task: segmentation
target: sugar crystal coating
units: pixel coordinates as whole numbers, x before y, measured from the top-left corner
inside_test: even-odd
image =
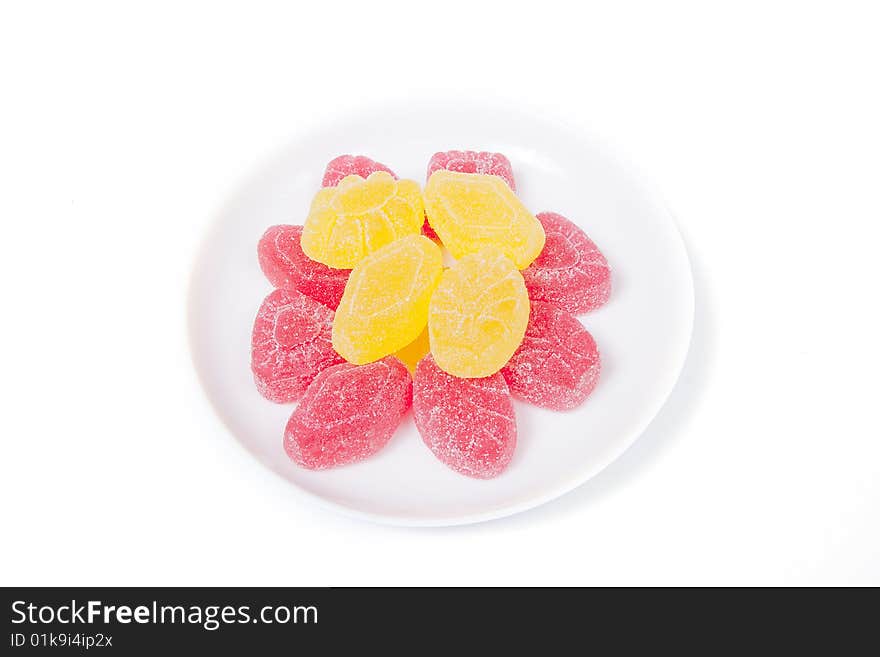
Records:
[[[333,347],[349,362],[360,364],[371,362],[404,348],[419,336],[426,326],[429,302],[442,273],[442,253],[436,244],[422,235],[413,235],[396,241],[376,251],[358,263],[353,270],[336,313],[332,333]]]
[[[383,246],[408,235],[420,233],[424,218],[424,206],[420,186],[412,180],[395,180],[388,172],[380,171],[371,174],[365,179],[355,175],[344,177],[336,187],[324,187],[315,194],[304,226],[301,241],[302,250],[309,257],[331,267],[342,269],[354,267],[360,260]]]
[[[529,315],[529,302],[522,276],[513,263],[497,249],[488,248],[477,253],[463,257],[444,271],[431,299],[428,314],[430,349],[438,367],[457,377],[487,377],[499,371],[518,347],[524,335]]]
[[[594,339],[575,317],[554,305],[534,300],[531,306],[530,317],[524,340],[517,351],[501,371],[513,395],[541,407],[556,410],[568,410],[580,405],[592,392],[598,381],[601,368],[600,356]]]
[[[331,335],[334,312],[297,290],[277,289],[267,296],[260,307],[253,326],[251,365],[257,388],[262,395],[271,401],[279,403],[291,402],[300,398],[314,378],[323,370],[343,360],[332,348]]]
[[[521,202],[506,183],[498,176],[462,173],[439,170],[432,174],[425,188],[424,199],[429,223],[453,256],[459,258],[479,251],[488,246],[502,250],[520,269],[527,267],[541,252],[545,239],[543,227]]]
[[[499,475],[510,463],[515,448],[517,435],[514,410],[504,378],[499,374],[484,378],[458,378],[442,371],[429,354],[419,362],[414,376],[413,405],[415,423],[424,442],[438,459],[457,472],[472,477],[486,479]]]
[[[329,162],[325,170],[322,182],[322,187],[329,187],[336,186],[345,176],[356,175],[365,178],[377,171],[383,171],[388,173],[396,179],[396,174],[387,166],[362,155],[355,156],[346,154],[338,156]]]
[[[306,468],[318,470],[335,467],[359,461],[373,455],[387,444],[412,402],[412,379],[406,367],[395,358],[390,357],[376,362],[359,366],[344,363],[328,368],[316,377],[305,393],[302,400],[289,419],[284,436],[285,451],[294,462]]]
[[[277,225],[269,228],[260,239],[258,246],[259,263],[263,272],[272,285],[279,288],[296,289],[332,309],[337,308],[350,273],[349,269],[334,269],[311,259],[303,253],[300,244],[303,227],[295,225]]]
[[[429,339],[427,325],[414,340],[394,354],[412,373],[421,359],[430,352]]]
[[[611,270],[605,258],[598,248],[580,228],[563,216],[553,212],[544,212],[537,215],[545,231],[546,241],[543,249],[531,266],[522,272],[531,299],[553,303],[573,314],[581,314],[595,309],[607,302],[611,291]]]
[[[516,187],[511,164],[507,157],[500,153],[454,150],[435,153],[429,161],[427,173],[427,179],[437,170],[446,170],[464,173],[471,173],[500,176],[514,192]]]

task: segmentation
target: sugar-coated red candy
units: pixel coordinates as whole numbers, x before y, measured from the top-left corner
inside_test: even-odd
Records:
[[[512,190],[516,190],[515,182],[510,162],[507,157],[500,153],[469,151],[452,151],[434,153],[428,164],[427,179],[436,171],[442,169],[462,173],[472,173],[498,176],[505,180]]]
[[[334,312],[301,292],[287,289],[276,289],[266,297],[259,309],[253,328],[251,366],[259,393],[271,401],[281,403],[291,402],[299,399],[316,376],[325,369],[344,360],[332,348],[331,335]]]
[[[335,269],[313,260],[303,253],[300,243],[303,227],[298,225],[277,225],[269,228],[258,242],[258,256],[260,267],[272,285],[279,288],[296,289],[310,297],[334,310],[338,307],[351,271],[347,269]]]
[[[484,378],[458,378],[440,370],[430,353],[420,361],[415,371],[413,389],[413,406],[415,423],[425,443],[438,459],[457,472],[475,478],[488,479],[499,475],[510,463],[515,448],[517,435],[514,411],[507,385],[500,373]]]
[[[540,407],[556,410],[569,410],[581,404],[590,394],[598,382],[601,366],[599,353],[594,339],[575,317],[552,304],[536,301],[531,304],[530,318],[523,341],[501,372],[512,394]]]
[[[387,357],[381,360],[364,365],[344,363],[328,368],[318,375],[306,391],[302,400],[291,416],[285,430],[284,447],[289,457],[300,466],[316,470],[329,468],[356,462],[375,454],[387,444],[412,402],[412,379],[406,367],[394,357]]]
[[[532,264],[522,272],[530,299],[553,303],[573,314],[580,314],[594,310],[607,302],[611,291],[611,270],[605,258],[598,248],[580,228],[563,216],[552,212],[545,212],[535,215],[545,229],[545,244],[543,249]]]
[[[335,187],[345,176],[356,175],[366,179],[372,173],[379,171],[385,171],[397,179],[396,174],[387,166],[362,155],[355,156],[346,154],[337,157],[330,161],[326,167],[321,187]]]

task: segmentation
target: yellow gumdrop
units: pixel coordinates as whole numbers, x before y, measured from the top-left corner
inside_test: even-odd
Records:
[[[396,352],[414,341],[424,329],[427,322],[429,301],[442,273],[442,255],[439,247],[429,239],[420,235],[413,235],[396,241],[372,253],[355,265],[347,283],[333,322],[332,343],[335,350],[349,362],[357,364],[369,363]]]
[[[305,254],[312,259],[334,268],[347,269],[353,267],[366,256],[382,247],[403,237],[420,233],[424,218],[424,205],[419,184],[410,180],[395,180],[387,171],[373,172],[367,179],[354,175],[343,178],[336,187],[323,188],[314,197],[301,235],[301,247]]]
[[[415,340],[393,354],[413,373],[418,363],[429,351],[429,341],[427,325]]]
[[[429,223],[453,256],[457,259],[491,246],[498,249],[510,258],[519,269],[525,269],[538,255],[544,247],[545,235],[542,225],[526,208],[502,178],[491,175],[471,174],[439,170],[432,174],[425,188],[424,201]]]
[[[522,342],[529,317],[530,305],[523,277],[512,261],[498,249],[488,248],[477,253],[465,256],[444,272],[430,302],[428,321],[430,350],[437,365],[449,374],[465,378],[483,377],[492,375],[504,366]]]

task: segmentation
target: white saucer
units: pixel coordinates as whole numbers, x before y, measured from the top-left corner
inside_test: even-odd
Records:
[[[644,431],[671,391],[684,362],[690,339],[693,313],[693,284],[687,254],[673,219],[653,193],[598,143],[564,126],[501,108],[458,108],[433,106],[396,108],[354,117],[309,134],[279,153],[237,191],[206,236],[193,275],[190,292],[190,337],[195,366],[211,403],[232,434],[264,465],[290,482],[302,495],[291,495],[291,504],[306,504],[312,499],[343,512],[372,520],[403,525],[450,525],[482,521],[523,511],[553,499],[582,484],[612,462]],[[597,340],[602,358],[602,377],[593,395],[577,410],[564,413],[546,411],[515,401],[519,435],[516,453],[508,470],[493,481],[473,480],[455,473],[438,461],[421,441],[409,414],[385,450],[369,460],[331,471],[311,472],[293,465],[282,450],[282,432],[294,405],[279,406],[263,399],[255,389],[249,366],[251,327],[257,308],[272,288],[262,275],[256,259],[256,243],[267,226],[280,223],[302,224],[327,162],[339,153],[365,154],[391,167],[397,174],[423,183],[428,160],[435,151],[454,149],[501,151],[511,159],[520,197],[533,212],[557,211],[581,226],[604,253],[613,269],[613,293],[607,306],[579,318]]]

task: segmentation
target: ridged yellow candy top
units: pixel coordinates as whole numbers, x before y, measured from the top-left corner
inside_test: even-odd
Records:
[[[400,238],[419,233],[424,220],[424,205],[419,184],[410,180],[396,180],[385,171],[372,173],[367,179],[354,175],[343,178],[336,187],[324,187],[314,196],[301,238],[301,248],[308,257],[331,267],[343,269],[352,268],[368,255]]]
[[[347,282],[343,296],[336,312],[332,329],[332,343],[335,350],[351,363],[365,364],[394,353],[412,343],[424,329],[427,323],[429,302],[442,273],[442,255],[438,245],[422,235],[412,235],[389,244],[371,254],[356,264]]]
[[[428,327],[431,352],[437,365],[449,374],[465,378],[483,377],[492,375],[504,366],[522,342],[528,321],[530,304],[523,278],[512,261],[496,248],[487,248],[477,253],[463,257],[443,273],[431,299],[428,317]]]
[[[425,188],[424,201],[429,223],[453,256],[457,259],[489,247],[497,248],[511,259],[518,269],[525,269],[538,255],[544,246],[545,236],[542,225],[526,208],[502,178],[490,175],[472,174],[440,170],[432,174]]]

